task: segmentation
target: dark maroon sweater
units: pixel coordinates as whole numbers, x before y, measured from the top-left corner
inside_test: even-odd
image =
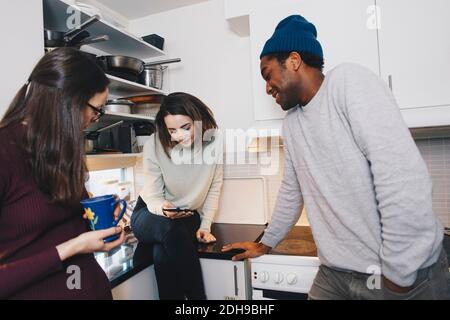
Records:
[[[22,125],[15,125],[0,129],[0,299],[112,299],[109,281],[92,254],[77,255],[61,263],[56,246],[87,231],[87,226],[82,217],[82,209],[79,205],[71,207],[48,203],[50,198],[39,190],[33,178],[29,157],[22,147],[26,128]],[[67,268],[72,265],[78,266],[80,271],[81,289],[69,289],[66,282],[73,283],[70,278],[74,273],[67,273]]]

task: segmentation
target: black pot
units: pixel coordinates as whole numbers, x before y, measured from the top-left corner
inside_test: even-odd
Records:
[[[103,67],[106,73],[113,75],[124,77],[128,77],[130,79],[136,79],[131,81],[137,81],[139,74],[143,71],[145,63],[139,59],[131,57],[123,56],[115,55],[117,56],[102,56],[97,58],[99,62]]]

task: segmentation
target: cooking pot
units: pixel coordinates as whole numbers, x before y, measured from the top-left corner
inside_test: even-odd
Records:
[[[124,113],[128,114],[131,113],[131,110],[135,103],[129,100],[121,99],[115,99],[113,100],[109,100],[105,106],[104,109],[106,111],[118,113]]]
[[[156,66],[146,66],[139,76],[138,82],[146,86],[158,89],[162,89],[163,85],[163,78],[164,72],[167,68],[167,66],[164,66],[158,65]]]
[[[50,48],[61,47],[65,47],[71,45],[75,45],[73,40],[77,41],[81,41],[90,36],[85,32],[79,36],[79,34],[83,32],[86,28],[95,23],[100,19],[100,16],[96,15],[86,21],[76,28],[70,30],[65,32],[47,29],[44,30],[45,47]]]
[[[139,76],[138,82],[146,86],[158,89],[162,89],[163,86],[164,72],[168,67],[162,65],[165,64],[176,63],[182,61],[178,57],[177,59],[173,59],[158,61],[153,62],[145,64],[144,69]]]
[[[123,98],[123,99],[131,101],[137,104],[139,103],[143,103],[160,104],[162,103],[165,97],[165,95],[161,94],[150,94],[152,95],[148,95],[132,96]]]
[[[124,98],[135,103],[131,111],[133,114],[137,114],[144,115],[148,117],[155,117],[159,110],[162,102],[165,96],[166,95],[158,94],[154,95],[147,95]]]
[[[179,62],[182,60],[180,59],[173,59],[158,61],[147,63],[139,59],[132,57],[116,55],[112,55],[110,56],[102,56],[97,58],[106,73],[126,79],[130,81],[137,82],[149,86],[147,83],[150,83],[150,76],[156,73],[151,70],[160,70],[162,64],[167,64]],[[145,73],[149,75],[149,76],[142,75],[141,79],[141,75],[147,67],[150,71]],[[161,74],[161,85],[162,83],[162,72]],[[148,78],[149,80],[145,80]]]
[[[144,68],[144,63],[140,60],[136,58],[116,55],[117,56],[102,56],[97,58],[99,62],[102,66],[105,72],[112,75],[127,79],[128,80],[136,82],[140,74]]]

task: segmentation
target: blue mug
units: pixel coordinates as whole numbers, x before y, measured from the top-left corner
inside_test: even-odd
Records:
[[[80,202],[88,218],[90,225],[92,231],[106,229],[117,226],[117,225],[122,218],[126,210],[127,205],[125,201],[121,200],[117,201],[114,195],[106,195],[104,196],[96,197],[83,200]],[[117,203],[120,203],[123,207],[117,219],[114,219],[114,211]],[[104,239],[104,242],[110,242],[115,240],[119,238],[119,235],[114,235]]]

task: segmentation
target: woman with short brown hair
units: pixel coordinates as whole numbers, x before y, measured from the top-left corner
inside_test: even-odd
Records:
[[[212,112],[204,103],[194,96],[184,93],[173,93],[165,98],[156,117],[157,132],[149,139],[144,148],[144,162],[145,184],[131,219],[132,228],[139,241],[153,246],[153,257],[160,299],[206,299],[196,242],[210,243],[216,240],[209,230],[217,211],[223,176],[222,155],[223,147]],[[177,213],[177,208],[188,210]]]

